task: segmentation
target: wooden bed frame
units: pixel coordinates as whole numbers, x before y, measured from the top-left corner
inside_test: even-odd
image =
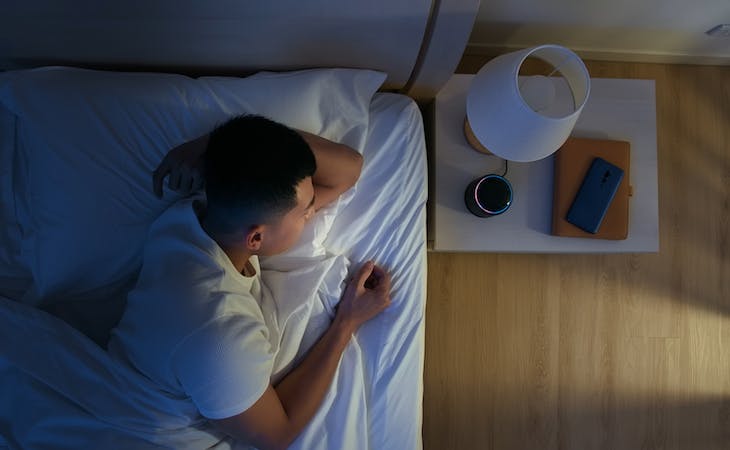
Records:
[[[290,70],[319,67],[344,67],[376,69],[389,74],[384,89],[398,91],[419,99],[432,99],[454,71],[466,45],[479,5],[479,0],[378,0],[358,1],[316,0],[243,1],[231,0],[128,0],[121,2],[82,0],[28,0],[6,4],[0,22],[0,71],[52,65],[61,65],[114,70],[173,72],[194,76],[207,75],[245,75],[262,70]]]

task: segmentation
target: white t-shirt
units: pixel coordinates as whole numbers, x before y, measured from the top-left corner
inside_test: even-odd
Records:
[[[201,228],[195,210],[200,199],[187,199],[174,204],[155,221],[150,230],[144,251],[143,265],[136,288],[129,294],[125,312],[109,343],[109,350],[112,355],[126,360],[166,390],[177,395],[189,396],[203,416],[213,419],[225,418],[243,412],[259,399],[269,384],[274,357],[269,340],[269,333],[259,304],[261,296],[260,269],[255,255],[250,261],[258,274],[252,277],[245,277],[237,271],[226,254]]]

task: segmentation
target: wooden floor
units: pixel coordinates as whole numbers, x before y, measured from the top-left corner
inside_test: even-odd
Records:
[[[425,449],[668,449],[697,450],[730,449],[730,67],[673,66],[652,64],[588,62],[592,77],[656,79],[659,171],[660,249],[659,254],[606,256],[467,254],[429,253],[423,436]],[[466,56],[462,61],[459,72],[474,73],[487,58]]]

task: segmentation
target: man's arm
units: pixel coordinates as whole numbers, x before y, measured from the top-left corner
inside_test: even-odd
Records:
[[[315,192],[315,211],[327,205],[336,199],[355,184],[359,178],[363,163],[362,155],[348,146],[330,141],[317,135],[297,130],[309,145],[316,159],[317,169],[312,179]]]
[[[314,186],[315,202],[315,211],[337,199],[340,195],[352,187],[359,178],[363,163],[363,159],[360,154],[348,146],[333,142],[313,134],[297,130],[309,145],[315,157],[317,168],[312,180]],[[156,195],[161,198],[163,193],[162,187],[164,178],[169,175],[168,185],[172,190],[187,192],[202,187],[202,158],[207,146],[208,134],[180,145],[170,150],[153,173],[153,189]]]
[[[274,387],[270,386],[259,400],[247,410],[233,417],[215,421],[216,425],[225,432],[237,439],[263,449],[284,449],[292,442],[316,413],[331,383],[343,352],[352,335],[360,325],[378,314],[390,304],[390,279],[387,273],[369,261],[361,269],[346,289],[332,324],[299,365]]]

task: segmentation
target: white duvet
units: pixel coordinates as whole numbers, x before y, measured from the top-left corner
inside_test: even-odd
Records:
[[[422,126],[419,111],[411,100],[394,94],[377,94],[370,105],[370,121],[363,153],[365,160],[363,172],[352,198],[330,218],[332,227],[319,252],[304,251],[261,261],[263,281],[272,294],[263,300],[262,309],[276,329],[279,345],[272,379],[276,380],[290,369],[328,326],[344,286],[343,281],[363,261],[371,258],[391,272],[393,280],[393,302],[389,309],[360,329],[344,353],[333,382],[316,416],[291,446],[296,449],[420,449],[425,289],[425,228],[426,168]],[[64,322],[25,304],[0,298],[0,444],[13,448],[107,448],[128,449],[159,448],[207,448],[217,443],[222,449],[232,445],[205,422],[190,421],[193,406],[188,400],[171,398],[135,371],[114,361],[104,350]]]

